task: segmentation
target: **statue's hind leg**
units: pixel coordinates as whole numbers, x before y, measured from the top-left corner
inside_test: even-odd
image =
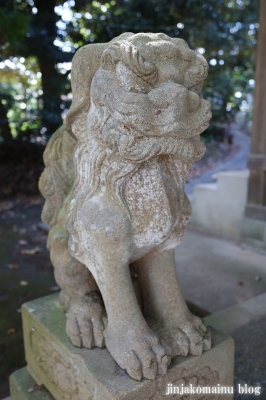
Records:
[[[61,289],[60,300],[67,313],[67,318],[66,331],[74,346],[91,348],[95,346],[102,347],[105,345],[103,332],[107,322],[105,310],[98,287],[93,277],[87,268],[77,260],[70,255],[68,248],[68,233],[62,229],[57,225],[50,230],[48,241],[50,252],[51,261],[55,269],[55,278],[57,283]]]
[[[197,317],[189,311],[180,289],[176,273],[174,255],[174,250],[166,250],[159,247],[135,263],[138,271],[138,276],[142,290],[145,316],[149,322],[153,330],[171,346],[171,356],[181,355],[185,356],[189,354],[200,355],[205,350],[211,349],[211,339],[207,328],[200,318]]]

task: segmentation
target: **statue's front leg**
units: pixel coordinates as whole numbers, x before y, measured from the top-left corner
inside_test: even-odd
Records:
[[[51,229],[48,240],[51,260],[55,270],[55,278],[57,283],[61,289],[60,296],[60,301],[67,313],[66,331],[74,346],[90,348],[96,346],[101,348],[105,345],[103,332],[107,323],[106,313],[98,287],[93,277],[86,267],[71,255],[68,249],[68,233],[57,225]]]
[[[111,202],[110,197],[106,199],[100,197],[87,202],[82,209],[83,218],[79,223],[80,234],[81,240],[75,242],[75,232],[72,233],[74,246],[69,245],[73,255],[77,254],[92,273],[101,291],[108,317],[108,324],[104,333],[106,346],[114,359],[121,368],[126,370],[132,378],[139,380],[143,377],[150,379],[154,379],[158,373],[165,373],[170,360],[158,337],[148,326],[140,310],[134,291],[129,269],[129,263],[133,249],[133,235],[131,223],[126,213],[121,206]]]
[[[207,328],[201,319],[192,314],[189,310],[184,299],[180,289],[176,273],[174,254],[174,250],[163,250],[159,247],[140,260],[136,264],[143,297],[145,315],[153,328],[159,336],[165,339],[171,348],[171,353],[172,357],[178,355],[185,356],[189,354],[197,355],[201,355],[204,350],[210,349],[211,345],[211,339]]]
[[[105,333],[106,346],[115,360],[122,369],[125,369],[132,378],[139,380],[143,377],[150,379],[154,379],[157,375],[166,373],[167,367],[170,361],[165,349],[160,342],[158,337],[148,326],[141,312],[135,296],[129,271],[128,263],[124,264],[116,263],[112,264],[110,261],[101,268],[102,281],[99,285],[101,289],[106,306],[108,318],[108,324]]]

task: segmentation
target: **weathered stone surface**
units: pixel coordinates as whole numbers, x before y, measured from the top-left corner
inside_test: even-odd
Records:
[[[11,375],[10,380],[10,399],[13,400],[52,400],[54,399],[47,390],[43,387],[39,387],[29,374],[26,367],[18,370]]]
[[[66,125],[60,128],[49,142],[44,157],[46,168],[40,179],[40,189],[46,199],[42,219],[51,227],[48,242],[57,282],[61,289],[61,301],[67,311],[66,332],[75,346],[89,348],[106,346],[115,361],[134,379],[153,379],[159,374],[165,374],[172,357],[176,355],[199,355],[211,346],[210,333],[202,321],[189,312],[177,282],[174,259],[174,249],[182,239],[192,210],[184,191],[185,180],[194,163],[202,157],[205,148],[199,136],[208,126],[211,115],[209,103],[202,98],[201,90],[208,71],[208,64],[202,55],[190,49],[184,40],[171,38],[164,34],[140,33],[125,33],[108,43],[85,46],[78,51],[73,60],[72,75],[73,102],[67,117]]]
[[[216,331],[212,330],[213,345],[211,350],[204,352],[201,356],[175,357],[165,376],[159,376],[154,380],[144,380],[139,382],[130,378],[115,362],[106,349],[80,349],[72,345],[65,331],[65,317],[57,293],[25,304],[22,309],[26,358],[28,365],[28,370],[38,384],[43,384],[57,400],[146,400],[150,399],[159,400],[166,398],[176,398],[176,396],[166,395],[167,384],[171,383],[175,386],[182,384],[187,385],[191,384],[205,386],[233,386],[233,340],[226,335]],[[223,399],[228,400],[232,397],[220,395],[207,395],[206,400]],[[193,400],[202,399],[206,397],[192,395]],[[179,397],[187,400],[191,397]]]

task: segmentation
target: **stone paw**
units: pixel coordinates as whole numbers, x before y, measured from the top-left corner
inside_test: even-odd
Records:
[[[158,374],[165,374],[169,365],[171,360],[170,353],[170,348],[161,343],[156,335],[147,327],[143,329],[139,328],[130,329],[126,332],[117,332],[113,331],[108,327],[105,333],[106,346],[109,351],[119,366],[127,372],[130,377],[136,380],[141,380],[143,377],[147,379],[155,379]]]
[[[101,348],[105,346],[104,331],[107,324],[107,319],[105,309],[102,301],[99,295],[94,293],[94,294],[86,296],[81,299],[77,299],[71,302],[70,306],[66,315],[67,316],[66,331],[73,345],[77,347],[85,347],[90,349],[96,346]]]
[[[205,351],[211,349],[211,336],[210,332],[207,327],[201,319],[190,313],[179,322],[179,323],[172,326],[169,326],[161,333],[161,337],[163,337],[171,347],[171,356],[173,357],[177,355],[186,356],[189,354],[196,355],[201,355]]]

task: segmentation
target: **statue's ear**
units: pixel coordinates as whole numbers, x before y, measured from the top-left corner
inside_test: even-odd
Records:
[[[108,43],[91,44],[81,47],[76,53],[73,59],[71,75],[71,82],[73,98],[71,106],[66,119],[66,129],[72,136],[76,137],[80,136],[81,127],[86,127],[87,116],[90,106],[90,96],[91,84],[93,77],[100,66],[102,61],[102,55],[111,43],[115,43],[118,40],[125,40],[135,34],[128,32],[122,34]]]
[[[110,71],[114,71],[116,67],[116,65],[120,60],[121,56],[118,48],[116,47],[118,46],[111,46],[105,50],[102,55],[101,62],[101,67],[106,70]]]
[[[73,59],[72,65],[71,76],[72,95],[73,95],[72,103],[66,118],[66,128],[69,133],[76,138],[81,135],[81,131],[86,125],[87,114],[90,106],[90,96],[91,84],[93,77],[100,66],[102,54],[108,44],[91,44],[82,47],[78,50]]]

